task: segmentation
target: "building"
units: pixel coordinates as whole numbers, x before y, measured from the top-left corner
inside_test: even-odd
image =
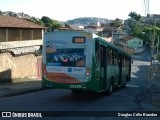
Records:
[[[97,34],[98,33],[102,31],[103,29],[103,27],[94,25],[88,25],[90,26],[85,26],[84,29],[84,31]]]
[[[123,38],[119,39],[119,43],[118,41],[117,44],[128,47],[129,48],[138,48],[143,47],[143,40],[137,37],[128,35],[129,36],[121,37]]]
[[[121,33],[122,31],[122,29],[114,27],[106,26],[101,32],[100,34],[104,37],[112,37],[114,33]]]
[[[113,43],[116,43],[117,42],[122,38],[128,35],[128,34],[122,31],[117,31],[119,32],[113,32],[112,35],[113,39]]]
[[[156,23],[160,24],[160,14],[151,14],[149,15],[148,16],[143,18],[143,23],[144,21],[145,25],[148,25],[153,24],[153,26],[156,20]]]
[[[45,28],[41,26],[27,21],[19,18],[6,16],[0,16],[0,67],[0,80],[5,80],[19,78],[31,77],[33,76],[37,77],[38,71],[37,73],[37,68],[40,68],[40,61],[41,61],[37,55],[38,55],[42,45],[43,31],[44,33]]]
[[[102,32],[104,28],[105,27],[100,25],[102,24],[99,22],[95,23],[93,23],[89,25],[84,27],[84,31],[92,33],[98,34]]]
[[[137,37],[128,35],[124,37],[123,37],[116,42],[116,45],[121,46],[121,47],[127,49],[125,50],[129,49],[133,49],[134,51],[134,53],[140,53],[144,51],[143,44],[143,40]]]

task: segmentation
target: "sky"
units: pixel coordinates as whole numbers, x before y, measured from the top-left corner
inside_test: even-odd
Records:
[[[0,10],[4,12],[6,11],[10,11],[18,13],[18,12],[22,12],[31,16],[33,16],[37,18],[41,18],[43,16],[47,16],[50,18],[57,20],[64,21],[80,17],[97,17],[111,19],[117,19],[115,18],[123,19],[127,19],[130,12],[135,12],[143,16],[145,15],[145,11],[143,1],[145,0],[0,0]],[[150,5],[149,10],[150,10],[150,14],[160,14],[160,0],[151,0],[149,1]]]

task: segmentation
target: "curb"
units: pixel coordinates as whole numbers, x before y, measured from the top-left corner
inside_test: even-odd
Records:
[[[18,92],[18,90],[13,92],[9,92],[5,94],[1,95],[0,94],[0,98],[2,98],[14,96],[21,95],[25,94],[32,93],[44,90],[48,90],[45,88],[40,88],[42,87],[38,88],[34,88],[23,90],[19,90]]]

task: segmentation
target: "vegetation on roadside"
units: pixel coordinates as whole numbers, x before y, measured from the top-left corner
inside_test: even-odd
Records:
[[[160,63],[160,55],[157,55],[157,59]]]
[[[154,46],[158,46],[157,42],[158,44],[158,40],[159,38],[157,37],[160,37],[160,24],[158,23],[157,22],[155,26],[154,22],[150,22],[149,25],[142,24],[143,17],[139,14],[138,14],[135,12],[130,12],[128,15],[129,17],[133,19],[134,22],[130,23],[129,24],[130,29],[131,27],[130,34],[132,35],[140,38],[144,40],[144,44],[153,45],[154,42]],[[159,48],[160,50],[160,46],[159,44]],[[146,34],[141,34],[144,33]]]

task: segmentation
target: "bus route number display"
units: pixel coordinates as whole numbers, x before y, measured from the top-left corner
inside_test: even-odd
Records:
[[[73,43],[79,43],[84,44],[86,40],[86,38],[84,37],[73,37],[72,40]]]

